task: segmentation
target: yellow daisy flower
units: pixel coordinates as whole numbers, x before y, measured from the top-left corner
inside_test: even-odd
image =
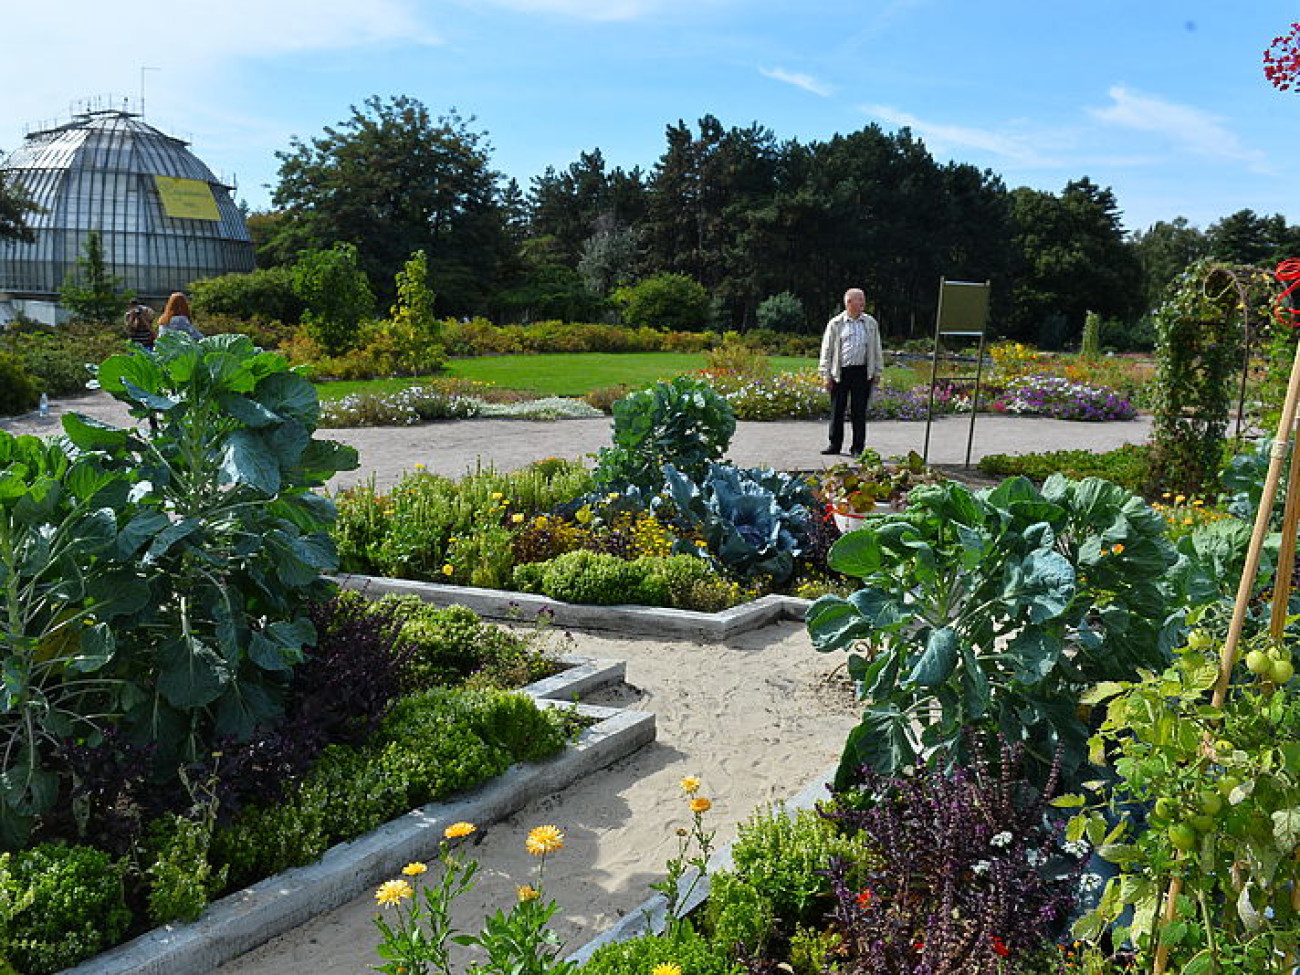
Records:
[[[444,837],[448,839],[460,838],[475,832],[476,828],[472,823],[462,821],[450,825],[444,829]]]
[[[522,523],[525,517],[522,513],[514,513],[511,517],[512,523],[517,524]]]
[[[517,897],[520,902],[525,902],[534,900],[538,898],[540,892],[535,888],[527,884],[517,886]]]
[[[682,975],[682,970],[680,966],[674,963],[661,963],[653,969],[651,975]]]
[[[376,891],[375,898],[379,905],[386,906],[399,904],[403,899],[410,899],[413,895],[413,889],[407,880],[398,879],[385,882]]]
[[[402,873],[408,876],[417,876],[426,873],[428,869],[427,865],[421,862],[412,862],[403,868]]]
[[[562,849],[564,842],[564,833],[557,827],[553,825],[543,825],[533,828],[529,833],[525,843],[527,852],[533,855],[542,856]]]
[[[443,565],[441,572],[446,576],[450,576],[454,574],[454,567],[449,562]]]
[[[695,776],[687,776],[680,781],[680,786],[683,792],[689,795],[695,795],[698,791],[701,785],[701,780]]]
[[[703,797],[696,797],[691,800],[689,806],[692,813],[700,814],[710,810],[712,804],[710,799]]]

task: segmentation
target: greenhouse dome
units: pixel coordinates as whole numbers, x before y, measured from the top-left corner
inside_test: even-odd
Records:
[[[23,144],[0,164],[0,171],[40,207],[25,218],[36,237],[32,243],[0,239],[0,306],[31,315],[42,305],[52,311],[67,273],[75,268],[91,230],[99,231],[107,271],[120,279],[124,289],[146,299],[159,299],[201,278],[254,269],[253,247],[247,225],[231,194],[233,187],[223,184],[188,148],[188,144],[145,123],[138,113],[112,109],[82,112],[68,123],[28,133]]]

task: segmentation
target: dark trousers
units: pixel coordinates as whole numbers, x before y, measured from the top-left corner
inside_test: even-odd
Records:
[[[829,429],[829,448],[838,452],[843,448],[843,428],[847,412],[853,434],[849,453],[856,455],[865,450],[866,413],[874,382],[869,376],[866,365],[842,367],[842,373],[831,394],[832,414]]]

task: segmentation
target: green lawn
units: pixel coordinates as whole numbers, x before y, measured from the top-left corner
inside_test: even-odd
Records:
[[[507,388],[532,391],[540,395],[581,396],[593,389],[624,384],[634,389],[704,368],[704,354],[676,353],[575,353],[564,354],[487,356],[451,360],[441,375],[469,379]],[[390,392],[425,382],[426,377],[321,383],[317,389],[323,398],[337,398],[357,392]],[[815,368],[816,362],[812,358],[771,357],[770,364],[774,371],[793,371]]]

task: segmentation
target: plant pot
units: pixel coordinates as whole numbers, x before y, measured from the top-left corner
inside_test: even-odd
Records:
[[[872,512],[863,512],[848,508],[834,507],[832,511],[835,524],[843,535],[865,527],[868,519],[875,515],[889,512],[893,510],[888,503],[876,502]]]

